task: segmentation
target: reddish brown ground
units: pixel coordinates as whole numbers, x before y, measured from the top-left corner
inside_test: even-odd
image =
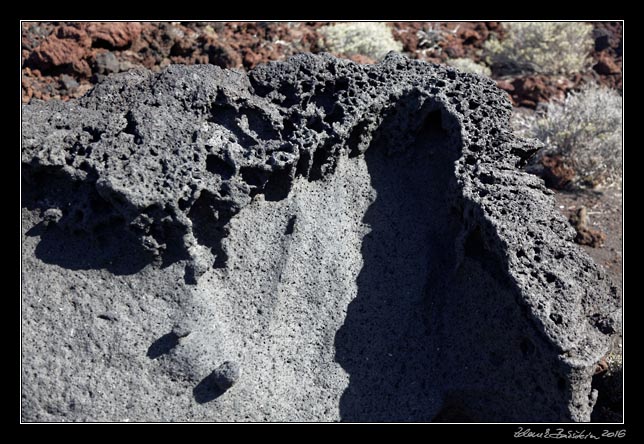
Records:
[[[23,101],[27,102],[33,97],[45,100],[52,98],[66,99],[80,96],[105,75],[137,67],[160,69],[172,63],[211,63],[222,67],[250,69],[258,64],[273,60],[280,60],[300,52],[321,52],[320,36],[316,30],[326,22],[257,22],[249,23],[227,22],[64,23],[54,22],[24,22],[22,26],[23,80]],[[566,92],[582,83],[592,80],[621,90],[622,44],[622,24],[614,22],[594,23],[596,36],[592,70],[567,78],[552,78],[542,75],[527,75],[502,78],[493,73],[500,86],[510,94],[515,104],[530,107],[554,97],[563,97]],[[480,62],[483,44],[493,32],[499,37],[504,36],[503,25],[497,22],[391,22],[394,37],[403,43],[403,52],[413,58],[443,64],[447,59],[466,57]],[[354,61],[365,63],[374,62],[367,57],[355,56]]]
[[[563,214],[570,218],[582,207],[586,208],[589,221],[587,228],[602,234],[603,241],[589,245],[580,242],[582,248],[599,264],[605,268],[614,279],[616,285],[622,287],[623,235],[623,225],[622,202],[623,194],[618,188],[614,187],[599,192],[590,190],[578,191],[561,191],[555,194],[558,205]]]

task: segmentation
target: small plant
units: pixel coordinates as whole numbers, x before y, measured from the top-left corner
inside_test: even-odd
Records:
[[[491,72],[490,68],[482,64],[479,64],[468,58],[454,58],[456,59],[451,59],[446,62],[448,65],[458,69],[465,72],[486,76],[490,76]]]
[[[514,116],[513,126],[523,136],[535,138],[545,143],[547,147],[542,156],[561,156],[564,162],[575,171],[573,182],[579,185],[588,185],[593,187],[614,182],[620,179],[622,174],[622,98],[616,91],[594,85],[588,85],[579,91],[570,93],[563,102],[553,102],[548,104],[535,115],[518,114]]]
[[[389,51],[402,51],[402,43],[395,40],[392,35],[391,30],[387,24],[382,22],[351,22],[349,23],[340,23],[323,27],[319,31],[324,38],[323,47],[327,50],[334,53],[348,56],[357,55],[363,55],[378,60],[382,59]]]
[[[502,73],[540,73],[550,75],[567,75],[583,71],[589,66],[589,54],[593,46],[592,25],[580,22],[508,22],[503,25],[508,30],[506,37],[501,41],[493,37],[485,43],[484,48],[488,58],[489,64]]]
[[[433,52],[440,54],[442,50],[440,44],[447,39],[450,34],[455,35],[459,29],[460,25],[451,31],[440,28],[438,24],[433,23],[429,23],[426,28],[421,29],[417,31],[418,45],[419,51],[425,54]]]

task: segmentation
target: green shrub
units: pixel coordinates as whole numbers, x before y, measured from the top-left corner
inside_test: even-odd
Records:
[[[490,68],[482,64],[477,63],[472,60],[468,58],[456,58],[454,59],[449,59],[446,63],[451,66],[465,72],[486,76],[490,76],[491,72]]]
[[[382,59],[389,51],[402,51],[402,43],[394,40],[390,28],[386,23],[380,22],[350,22],[348,23],[340,23],[323,27],[319,31],[325,39],[322,45],[327,51],[347,56],[356,55],[364,55],[377,60]]]
[[[566,75],[583,71],[589,66],[589,54],[593,46],[592,25],[580,22],[509,22],[503,24],[508,33],[502,41],[492,38],[485,43],[484,48],[489,62],[499,73],[528,73],[532,72],[550,75]]]
[[[545,143],[546,147],[542,155],[560,155],[566,164],[574,169],[576,175],[574,181],[578,185],[587,185],[594,186],[611,183],[620,179],[622,174],[622,98],[616,91],[594,85],[589,85],[578,92],[570,93],[563,102],[551,102],[534,115],[515,114],[513,123],[515,130],[524,136],[535,138]]]

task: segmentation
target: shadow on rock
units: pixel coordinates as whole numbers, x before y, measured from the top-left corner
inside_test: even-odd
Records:
[[[441,398],[435,387],[437,366],[427,331],[424,310],[425,278],[428,274],[445,276],[454,263],[452,241],[457,224],[450,220],[446,192],[454,178],[450,164],[457,153],[449,152],[440,124],[440,112],[430,113],[421,138],[402,155],[386,156],[384,146],[371,146],[365,154],[373,188],[377,191],[377,199],[368,209],[362,221],[372,228],[365,237],[361,248],[364,264],[357,280],[358,294],[349,306],[345,321],[335,338],[336,360],[350,375],[350,384],[341,398],[340,409],[342,421],[374,422],[389,421],[430,421],[440,408]]]
[[[179,337],[173,332],[164,335],[151,344],[147,351],[146,356],[151,359],[155,359],[170,352],[173,348],[177,346],[179,342]]]
[[[507,264],[500,253],[503,248],[494,228],[480,216],[473,216],[478,208],[465,199],[449,195],[457,190],[453,163],[462,154],[454,138],[457,123],[445,121],[440,111],[430,109],[416,139],[404,153],[393,156],[387,155],[387,144],[372,145],[366,153],[365,158],[377,197],[365,214],[364,221],[371,229],[362,242],[363,266],[357,278],[358,294],[349,305],[344,323],[335,336],[336,360],[350,376],[350,382],[340,400],[340,420],[351,422],[459,422],[556,421],[570,420],[566,402],[571,395],[563,372],[551,347],[531,323],[525,309],[518,302],[521,298],[515,283],[507,275]]]
[[[121,223],[116,222],[93,233],[80,232],[74,233],[60,229],[56,224],[45,227],[41,223],[30,230],[26,235],[40,235],[40,240],[35,251],[36,257],[46,263],[60,266],[67,269],[75,270],[106,269],[116,275],[129,275],[137,273],[153,261],[153,257],[139,246],[139,242],[131,232],[127,230]]]
[[[196,402],[200,404],[203,404],[214,400],[221,396],[225,391],[218,387],[217,383],[217,379],[216,374],[212,373],[204,378],[193,390],[193,395]]]
[[[116,214],[91,186],[73,182],[59,175],[49,175],[42,172],[34,173],[27,169],[23,169],[21,206],[33,211],[39,211],[45,215],[42,220],[27,231],[26,236],[36,236],[40,238],[35,250],[36,257],[46,263],[73,270],[105,269],[116,275],[130,275],[138,272],[154,261],[153,255],[142,247],[141,242],[132,231],[127,228],[124,219]],[[55,208],[60,215],[55,221],[47,221],[47,208]]]

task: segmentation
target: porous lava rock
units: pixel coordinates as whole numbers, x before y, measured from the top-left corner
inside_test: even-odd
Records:
[[[538,147],[515,136],[509,128],[510,102],[490,79],[392,54],[379,64],[361,65],[327,55],[302,55],[259,66],[247,74],[210,65],[168,67],[161,72],[133,71],[110,76],[78,100],[29,103],[22,108],[23,245],[22,272],[22,419],[28,421],[474,421],[588,421],[598,393],[590,386],[594,370],[620,329],[620,292],[593,261],[573,243],[575,232],[555,209],[553,197],[539,178],[519,170]],[[224,361],[243,369],[243,377],[226,392],[211,384],[213,370]]]

